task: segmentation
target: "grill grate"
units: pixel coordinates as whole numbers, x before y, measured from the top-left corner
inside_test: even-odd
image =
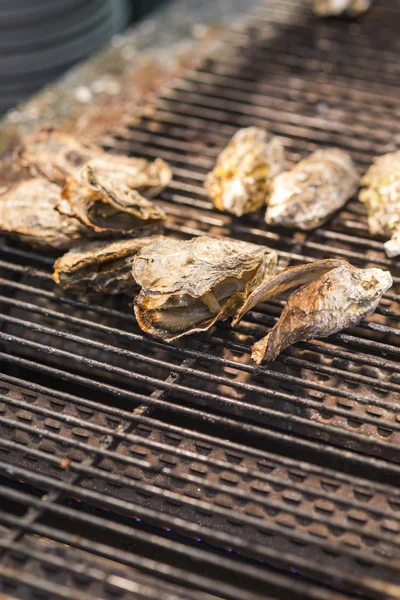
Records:
[[[113,298],[96,305],[61,295],[50,280],[53,259],[7,242],[0,247],[0,363],[0,505],[0,592],[22,598],[184,598],[189,600],[278,598],[340,600],[360,595],[376,599],[399,598],[400,577],[400,469],[399,264],[386,258],[380,242],[369,235],[364,207],[354,199],[325,226],[306,234],[276,228],[266,231],[261,213],[238,220],[212,210],[201,184],[223,145],[239,126],[262,125],[281,136],[292,162],[321,145],[338,145],[351,151],[361,173],[376,154],[396,149],[399,139],[398,96],[400,2],[380,3],[360,22],[315,21],[301,4],[291,0],[272,0],[240,26],[228,32],[200,65],[160,90],[152,110],[103,140],[108,149],[171,161],[175,181],[159,200],[169,216],[168,229],[173,235],[226,235],[276,248],[286,265],[328,257],[344,257],[357,265],[389,267],[396,283],[373,316],[353,329],[322,340],[296,344],[267,367],[257,368],[249,359],[250,344],[271,328],[283,305],[278,300],[251,311],[235,330],[222,322],[211,335],[193,336],[172,347],[143,336],[126,301]]]

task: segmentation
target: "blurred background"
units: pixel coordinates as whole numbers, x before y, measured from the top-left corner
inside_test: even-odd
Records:
[[[114,34],[123,32],[130,24],[139,21],[157,7],[169,0],[0,0],[0,114],[24,100],[47,83],[55,79],[68,69],[106,45]]]

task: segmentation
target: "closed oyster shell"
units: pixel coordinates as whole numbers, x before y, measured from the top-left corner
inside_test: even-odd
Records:
[[[307,230],[315,228],[324,222],[336,211],[341,208],[356,191],[358,186],[359,178],[350,155],[346,152],[338,148],[318,149],[301,161],[290,171],[282,173],[275,178],[271,196],[267,207],[265,219],[268,225],[279,225]]]
[[[172,173],[168,164],[161,159],[157,159],[153,162],[140,158],[109,154],[97,146],[77,139],[61,130],[47,127],[36,131],[21,140],[20,145],[15,154],[16,160],[21,166],[29,168],[34,175],[40,174],[62,186],[68,178],[78,179],[80,171],[85,165],[89,165],[92,169],[106,177],[110,177],[141,193],[147,197],[153,197],[168,185],[172,177]]]
[[[232,316],[251,290],[253,285],[274,272],[277,261],[277,253],[253,244],[227,239],[216,239],[204,236],[187,241],[165,238],[146,247],[139,252],[134,262],[133,275],[141,290],[135,301],[135,313],[141,328],[146,332],[165,341],[170,341],[195,332],[208,330],[216,321]]]
[[[324,338],[345,328],[357,325],[361,320],[374,312],[379,303],[383,293],[392,286],[392,278],[389,272],[374,268],[368,269],[358,269],[347,263],[344,264],[326,273],[308,285],[302,287],[291,295],[278,321],[269,334],[253,346],[252,357],[259,365],[264,359],[267,363],[275,360],[279,353],[289,346],[299,341],[304,341],[314,338]]]
[[[10,236],[40,248],[68,249],[78,241],[91,235],[91,231],[81,222],[76,218],[60,214],[56,209],[60,196],[60,190],[58,186],[44,178],[35,178],[30,180],[19,182],[0,197],[0,231]]]
[[[135,256],[141,248],[160,239],[160,237],[117,240],[110,242],[91,242],[74,248],[56,261],[54,267],[53,280],[64,290],[79,295],[106,294],[133,294],[138,291],[138,287],[132,275],[132,267]]]
[[[205,182],[205,186],[210,198],[217,209],[231,213],[239,217],[247,213],[255,211],[264,206],[269,197],[271,181],[279,173],[283,171],[285,158],[282,144],[276,137],[261,128],[255,127],[250,127],[236,132],[228,144],[218,157],[214,168],[208,175]]]
[[[360,190],[359,199],[367,206],[368,214],[368,223],[370,231],[373,235],[381,235],[391,239],[384,244],[385,250],[389,257],[394,257],[400,255],[400,150],[379,157],[366,173],[361,180],[361,185],[364,189]]]
[[[58,210],[63,214],[77,218],[88,227],[103,235],[138,234],[142,235],[154,233],[158,233],[162,230],[165,217],[164,212],[153,203],[145,198],[137,191],[128,187],[121,181],[106,176],[86,165],[79,174],[79,182],[72,178],[68,179],[61,193],[61,199],[58,205]]]
[[[325,17],[330,16],[337,16],[343,14],[345,14],[352,17],[360,15],[366,12],[372,6],[372,0],[310,0],[313,4],[313,10],[316,15]]]

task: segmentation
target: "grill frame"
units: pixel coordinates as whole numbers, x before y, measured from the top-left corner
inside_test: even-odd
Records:
[[[398,598],[400,508],[397,401],[400,392],[398,327],[400,294],[398,262],[385,258],[381,242],[368,235],[363,207],[352,199],[342,212],[315,232],[303,233],[263,228],[261,215],[251,215],[240,221],[213,210],[200,183],[224,143],[239,125],[265,125],[283,138],[290,162],[321,145],[336,143],[350,147],[361,173],[375,154],[393,149],[398,138],[387,136],[399,104],[392,73],[397,52],[383,48],[381,64],[374,61],[372,48],[365,63],[360,53],[371,38],[380,47],[380,31],[393,35],[391,19],[400,15],[400,2],[393,10],[379,5],[360,23],[317,22],[293,0],[274,0],[234,26],[193,43],[192,53],[203,47],[199,61],[162,84],[149,111],[121,123],[102,139],[106,149],[172,161],[175,181],[159,200],[168,215],[167,232],[176,235],[228,235],[277,248],[285,265],[307,262],[326,255],[345,257],[353,262],[393,268],[395,285],[373,316],[358,327],[323,340],[298,344],[268,367],[257,368],[248,361],[250,340],[270,328],[283,305],[279,300],[251,311],[234,331],[222,323],[210,334],[187,339],[172,348],[142,335],[128,306],[117,299],[97,305],[61,295],[49,280],[53,258],[6,241],[0,247],[0,302],[2,306],[0,346],[0,500],[7,505],[0,518],[5,533],[0,542],[0,591],[6,581],[17,598],[45,592],[57,598],[95,593],[102,597],[155,597],[165,585],[165,597],[234,599],[283,598],[342,600],[359,595],[374,599]],[[84,590],[72,576],[80,563],[97,571]],[[41,567],[48,563],[60,565],[60,577],[55,582]],[[30,561],[36,560],[43,579],[32,580]],[[289,32],[299,55],[284,49]],[[332,62],[330,74],[322,69],[327,54]],[[354,57],[354,65],[342,64],[347,51]],[[255,57],[269,58],[267,65],[254,66]],[[263,72],[255,91],[245,88]],[[25,557],[16,570],[13,552]],[[376,84],[367,78],[380,65]],[[244,6],[238,0],[233,7],[240,13]],[[383,108],[369,103],[384,98]]]

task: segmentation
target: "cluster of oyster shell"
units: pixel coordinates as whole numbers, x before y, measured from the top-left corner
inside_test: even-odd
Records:
[[[283,269],[278,267],[278,253],[265,247],[232,239],[203,236],[185,240],[161,236],[165,217],[163,212],[151,199],[171,181],[170,166],[160,159],[153,161],[109,154],[98,147],[78,140],[62,131],[46,128],[23,138],[15,158],[32,176],[4,192],[0,202],[0,230],[35,247],[70,250],[55,261],[53,279],[65,292],[81,295],[126,294],[134,299],[134,309],[139,326],[154,337],[169,342],[193,333],[209,330],[217,321],[232,318],[235,326],[256,305],[288,292],[292,292],[279,320],[268,335],[254,345],[252,355],[256,362],[271,361],[283,350],[297,341],[326,336],[357,323],[375,310],[383,294],[392,284],[391,273],[377,269],[359,269],[342,260],[330,259]],[[240,216],[266,206],[266,223],[307,230],[315,228],[346,203],[357,189],[359,179],[351,158],[347,152],[337,148],[319,149],[285,173],[285,149],[276,137],[257,127],[251,127],[237,132],[220,155],[205,184],[211,198],[217,208]],[[360,199],[368,205],[372,232],[393,236],[386,246],[389,256],[400,252],[400,152],[378,159],[362,180]]]

